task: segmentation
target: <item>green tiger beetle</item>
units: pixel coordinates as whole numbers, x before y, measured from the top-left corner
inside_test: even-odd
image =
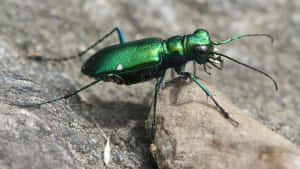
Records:
[[[223,116],[238,125],[237,121],[233,120],[220,104],[215,99],[208,89],[197,80],[195,67],[196,63],[204,65],[204,69],[206,72],[206,64],[210,64],[220,70],[223,66],[223,61],[221,57],[228,59],[253,70],[261,73],[272,80],[277,91],[278,86],[275,80],[269,75],[264,72],[253,67],[240,62],[226,55],[217,52],[214,46],[219,45],[226,44],[236,39],[253,36],[264,36],[270,38],[273,42],[273,38],[268,34],[248,34],[236,36],[220,42],[211,40],[209,34],[206,30],[200,29],[196,30],[194,33],[182,36],[174,36],[164,40],[157,38],[149,38],[128,42],[126,42],[123,34],[120,28],[116,27],[111,31],[84,50],[77,55],[58,59],[48,59],[56,61],[73,59],[82,56],[115,32],[117,31],[120,43],[118,44],[106,47],[98,51],[87,60],[83,65],[81,71],[88,76],[95,78],[95,80],[89,84],[75,91],[68,93],[64,96],[38,103],[18,105],[21,106],[36,106],[54,102],[68,98],[94,85],[100,81],[109,82],[114,82],[118,84],[124,84],[128,85],[146,81],[157,78],[155,89],[153,107],[153,116],[151,133],[152,139],[154,133],[156,113],[157,96],[160,88],[163,82],[166,70],[170,68],[174,68],[175,72],[184,77],[189,78],[197,84],[214,103],[220,110]],[[184,71],[185,66],[188,61],[194,61],[194,74]]]

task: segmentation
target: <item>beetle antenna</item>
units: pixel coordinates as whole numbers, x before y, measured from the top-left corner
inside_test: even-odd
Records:
[[[228,56],[221,53],[213,52],[213,54],[214,54],[225,57],[226,58],[230,60],[246,67],[250,69],[260,73],[264,75],[273,81],[275,88],[276,92],[278,89],[278,85],[276,81],[268,74],[263,71],[260,70],[256,68],[241,62]]]
[[[212,41],[212,44],[216,45],[220,45],[228,43],[234,40],[239,39],[246,37],[261,36],[262,36],[266,37],[270,39],[271,43],[273,43],[274,39],[270,34],[245,34],[243,35],[235,36],[233,37],[220,42],[216,41]]]

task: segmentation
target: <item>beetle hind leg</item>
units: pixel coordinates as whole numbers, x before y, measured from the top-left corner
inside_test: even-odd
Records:
[[[95,47],[99,44],[104,40],[110,36],[115,32],[117,31],[118,32],[118,36],[119,38],[120,44],[122,44],[126,43],[123,32],[122,31],[120,27],[115,27],[115,28],[110,31],[110,32],[106,34],[102,37],[87,47],[87,48],[80,52],[76,55],[66,57],[56,58],[52,58],[37,56],[29,56],[29,60],[30,59],[38,61],[54,61],[56,62],[61,61],[65,61],[82,57],[85,54],[91,49]]]
[[[28,107],[39,106],[45,104],[51,103],[62,100],[66,99],[74,95],[75,95],[80,92],[94,85],[103,79],[101,78],[97,78],[97,79],[90,83],[84,86],[79,89],[68,93],[60,97],[55,98],[50,100],[43,101],[38,103],[33,103],[17,104],[9,104],[11,105],[23,107]]]

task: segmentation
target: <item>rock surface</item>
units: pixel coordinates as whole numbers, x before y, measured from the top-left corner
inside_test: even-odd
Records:
[[[53,0],[49,1],[33,0],[0,0],[0,125],[0,168],[104,168],[103,155],[105,140],[97,127],[103,129],[106,134],[111,136],[112,150],[112,159],[109,168],[133,168],[146,169],[157,168],[149,150],[150,142],[144,126],[153,96],[154,85],[153,81],[131,86],[122,86],[110,83],[100,83],[70,99],[37,108],[23,109],[7,105],[9,103],[36,102],[56,97],[80,87],[92,80],[80,73],[82,63],[99,48],[118,42],[116,35],[105,41],[97,48],[80,59],[67,62],[39,62],[28,60],[27,55],[38,54],[53,58],[70,56],[85,48],[99,37],[110,31],[113,27],[121,26],[127,41],[148,37],[157,37],[166,38],[176,35],[189,34],[197,28],[204,28],[209,31],[214,40],[221,40],[238,34],[251,33],[271,33],[275,39],[273,46],[263,38],[251,38],[234,42],[225,46],[218,47],[221,52],[266,71],[279,82],[279,92],[273,92],[271,82],[257,74],[226,60],[223,72],[210,70],[213,75],[209,76],[199,67],[199,76],[209,84],[213,84],[247,115],[251,116],[296,144],[300,146],[300,106],[299,91],[300,63],[299,54],[300,0],[235,1],[205,0],[108,0]],[[186,69],[191,71],[190,64]]]
[[[216,169],[251,169],[255,168],[260,169],[300,169],[300,152],[297,146],[259,123],[246,115],[242,113],[218,92],[213,88],[204,83],[209,90],[213,92],[215,97],[223,108],[229,112],[231,117],[239,122],[239,127],[234,126],[219,113],[211,100],[207,100],[205,93],[195,84],[187,83],[183,81],[178,81],[165,85],[167,86],[160,94],[158,99],[156,131],[154,141],[151,146],[153,155],[161,169],[205,169],[209,168]],[[152,120],[151,114],[148,121]]]

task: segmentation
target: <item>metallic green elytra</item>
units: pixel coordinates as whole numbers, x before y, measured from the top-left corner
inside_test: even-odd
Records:
[[[68,93],[64,96],[38,103],[17,105],[20,106],[35,106],[53,102],[68,98],[93,85],[101,81],[108,81],[128,85],[145,81],[155,78],[159,79],[158,80],[155,86],[155,90],[153,106],[153,117],[151,135],[154,136],[155,118],[156,111],[157,95],[163,82],[165,73],[167,69],[174,69],[178,74],[189,78],[199,86],[211,99],[220,110],[223,116],[230,121],[233,125],[237,126],[238,122],[231,118],[221,105],[220,106],[213,96],[196,78],[196,63],[204,66],[205,72],[210,73],[206,71],[206,64],[210,64],[215,67],[221,70],[223,67],[223,61],[221,57],[228,59],[253,70],[263,74],[273,81],[276,91],[278,88],[276,81],[270,76],[264,72],[248,65],[240,62],[226,55],[217,52],[214,48],[215,45],[220,45],[228,43],[233,40],[251,36],[264,36],[269,37],[273,42],[273,38],[267,34],[248,34],[236,36],[223,41],[212,41],[209,34],[206,30],[200,29],[191,34],[180,36],[174,36],[165,40],[158,38],[149,38],[130,42],[126,42],[123,34],[120,28],[117,27],[91,45],[85,50],[79,53],[78,55],[59,59],[44,59],[57,61],[62,60],[66,60],[80,57],[85,54],[91,49],[115,32],[118,32],[120,43],[118,44],[106,47],[98,51],[88,59],[82,67],[82,72],[87,75],[95,78],[96,80],[78,90]],[[188,72],[184,72],[185,65],[189,61],[194,61],[194,75]]]
[[[138,71],[146,68],[150,68],[154,66],[159,64],[161,61],[162,46],[161,39],[155,38],[146,39],[137,41],[129,42],[125,44],[121,45],[115,45],[102,49],[92,56],[90,58],[82,67],[82,72],[90,76],[94,77],[98,77],[103,75],[105,76],[109,74],[118,74],[126,72]]]

